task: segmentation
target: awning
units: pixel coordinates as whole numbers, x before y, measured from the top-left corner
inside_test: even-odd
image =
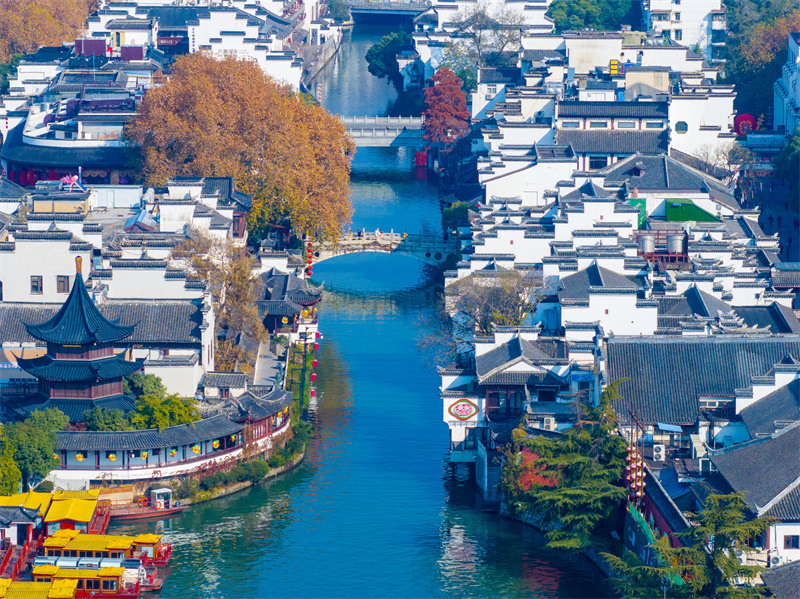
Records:
[[[673,425],[661,423],[656,423],[659,430],[666,432],[682,433],[682,427],[677,425]]]

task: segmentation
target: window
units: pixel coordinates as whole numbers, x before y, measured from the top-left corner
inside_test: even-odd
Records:
[[[784,535],[784,549],[800,549],[800,535]]]
[[[681,41],[682,39],[682,30],[675,30],[673,31],[674,35],[674,39],[677,41]]]
[[[487,99],[489,99],[493,97],[497,94],[497,86],[495,85],[488,85],[487,88]]]
[[[608,165],[607,157],[603,156],[589,156],[589,169],[594,170],[603,168]]]
[[[59,275],[57,278],[57,293],[69,293],[69,276],[63,276]]]
[[[43,276],[31,276],[31,294],[43,294]]]
[[[679,12],[675,12],[674,15],[674,21],[681,21],[681,13]]]
[[[636,122],[634,121],[620,121],[617,123],[617,127],[621,129],[632,128],[636,128]]]
[[[563,127],[561,128],[579,128],[580,126],[580,122],[578,121],[563,121],[561,126]]]
[[[688,130],[688,125],[685,121],[680,121],[676,123],[675,128],[676,133],[681,134],[685,134]]]
[[[608,125],[607,121],[590,121],[590,128],[606,128]]]
[[[663,121],[648,121],[645,126],[646,128],[651,129],[659,128],[663,128],[664,124]]]

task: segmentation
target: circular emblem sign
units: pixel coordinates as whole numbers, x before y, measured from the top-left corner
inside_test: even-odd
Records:
[[[448,408],[448,412],[454,417],[460,420],[467,420],[478,413],[479,409],[477,405],[471,401],[466,399],[459,399]]]

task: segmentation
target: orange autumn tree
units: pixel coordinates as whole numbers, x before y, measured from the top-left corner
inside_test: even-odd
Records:
[[[466,101],[461,79],[448,68],[444,67],[438,70],[431,79],[432,85],[424,90],[425,107],[424,116],[424,140],[443,145],[445,149],[449,149],[469,131],[469,125],[470,115],[466,105]]]
[[[95,9],[97,4],[96,0],[0,0],[0,62],[7,62],[14,53],[26,54],[36,51],[39,46],[60,46],[62,42],[72,41],[83,34],[86,19],[91,10]]]
[[[247,220],[253,239],[260,240],[269,225],[289,219],[294,230],[318,239],[335,239],[349,222],[352,212],[349,191],[350,162],[354,147],[340,121],[321,107],[307,104],[303,99],[269,77],[255,63],[230,57],[220,61],[199,52],[176,58],[168,83],[146,93],[137,116],[126,129],[125,136],[132,149],[133,158],[145,179],[152,184],[160,185],[173,176],[233,176],[239,188],[255,197]]]

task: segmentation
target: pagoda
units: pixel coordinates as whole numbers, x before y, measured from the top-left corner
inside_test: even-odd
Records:
[[[48,344],[45,356],[31,359],[18,359],[18,366],[38,379],[38,394],[44,402],[40,408],[58,408],[67,415],[72,422],[80,421],[85,411],[94,407],[118,409],[126,413],[134,409],[134,399],[123,392],[123,377],[142,369],[144,360],[129,361],[124,359],[124,352],[115,353],[114,344],[132,335],[135,326],[123,326],[104,317],[88,295],[81,271],[81,257],[75,259],[77,273],[69,296],[57,313],[49,320],[40,324],[23,323],[31,336]]]

